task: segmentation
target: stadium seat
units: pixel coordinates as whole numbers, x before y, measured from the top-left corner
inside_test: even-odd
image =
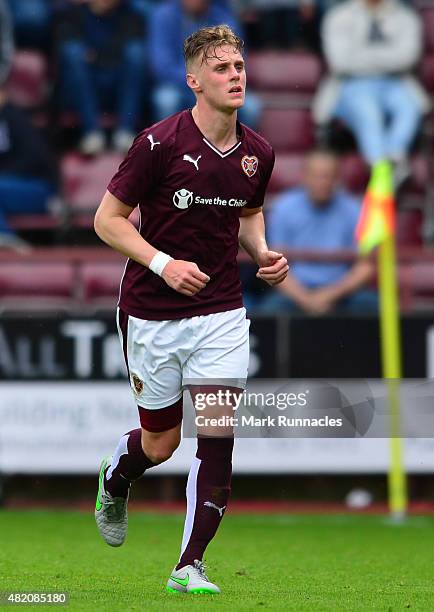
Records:
[[[421,232],[423,215],[421,209],[411,209],[407,210],[398,210],[397,214],[396,233],[396,237],[398,245],[403,246],[422,246],[422,234]]]
[[[304,156],[290,153],[277,153],[274,170],[269,185],[269,191],[273,193],[286,189],[295,187],[301,183],[303,178],[303,172]],[[354,155],[348,155],[342,159],[341,166],[341,180],[344,187],[349,191],[356,193],[363,193],[366,187],[369,177],[369,170],[360,156]]]
[[[286,109],[286,110],[266,108],[263,112],[258,130],[272,145],[277,151],[297,151],[301,152],[306,150],[312,146],[314,141],[312,119],[309,111],[302,109]]]
[[[0,267],[0,308],[4,309],[14,304],[14,308],[21,308],[25,309],[42,307],[46,308],[52,306],[70,306],[74,303],[75,293],[75,280],[74,267],[68,263],[9,263],[5,262]],[[31,298],[31,302],[26,298]]]
[[[71,152],[61,160],[61,170],[63,189],[63,197],[69,207],[73,226],[91,227],[93,223],[93,215],[103,196],[109,182],[123,158],[122,154],[112,153],[107,153],[94,158],[88,158]]]
[[[341,159],[341,180],[346,189],[353,192],[362,194],[365,190],[369,180],[370,170],[368,166],[360,156],[356,154],[349,154]],[[414,155],[411,159],[411,176],[403,187],[403,192],[406,196],[413,195],[421,195],[425,193],[426,187],[429,179],[428,162],[425,155]]]
[[[47,214],[23,215],[15,215],[8,217],[8,224],[16,231],[36,231],[45,230],[50,231],[61,230],[63,223],[63,221],[59,214],[56,216],[51,213],[45,213]]]
[[[17,51],[14,56],[12,67],[9,79],[7,85],[8,93],[11,101],[20,106],[30,109],[36,108],[45,103],[48,91],[47,64],[44,55],[35,51]]]
[[[406,313],[411,309],[412,303],[412,294],[410,278],[411,272],[411,265],[401,263],[397,268],[397,276],[399,295],[399,305],[400,311]],[[378,275],[378,269],[377,272]]]
[[[434,93],[434,51],[423,57],[420,65],[419,74],[421,80],[423,84],[432,96]]]
[[[344,187],[349,191],[362,194],[365,190],[369,179],[369,169],[366,164],[360,156],[356,154],[351,154],[344,157],[341,162],[341,180]]]
[[[421,18],[423,23],[425,47],[426,51],[430,52],[434,52],[434,8],[428,8],[420,11]]]
[[[83,295],[85,302],[113,307],[118,297],[120,284],[125,266],[125,262],[119,262],[112,263],[95,263],[83,264],[79,274]]]
[[[313,94],[317,87],[322,71],[321,62],[315,54],[304,52],[286,52],[267,51],[248,54],[248,75],[249,85],[258,90],[304,93]]]
[[[414,310],[422,310],[427,309],[432,310],[434,307],[434,283],[433,262],[421,261],[401,266],[400,276],[401,286],[401,305],[402,309],[407,311]]]
[[[411,161],[411,175],[407,183],[403,186],[406,194],[416,194],[420,195],[425,194],[428,183],[429,185],[430,178],[429,167],[427,155],[423,154],[417,154],[412,156]]]
[[[66,130],[73,130],[78,128],[82,125],[80,116],[72,110],[64,110],[59,113],[57,119],[57,123],[59,128]],[[110,129],[116,126],[117,119],[115,114],[106,112],[102,112],[99,117],[99,124],[102,129]]]
[[[279,153],[276,157],[275,166],[270,180],[268,192],[278,192],[295,187],[301,182],[302,178],[304,159],[303,155]]]

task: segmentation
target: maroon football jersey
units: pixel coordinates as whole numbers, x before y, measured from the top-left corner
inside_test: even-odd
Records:
[[[263,138],[238,122],[239,141],[229,151],[221,152],[205,138],[195,123],[190,110],[185,110],[145,130],[138,135],[107,189],[123,203],[140,208],[140,233],[150,244],[174,258],[193,262],[211,278],[206,287],[192,297],[180,294],[168,286],[163,279],[135,261],[128,260],[121,284],[119,306],[127,313],[135,317],[152,320],[177,319],[231,310],[242,306],[241,288],[237,263],[239,220],[242,207],[253,208],[262,206],[265,192],[274,164],[274,154],[272,148]]]

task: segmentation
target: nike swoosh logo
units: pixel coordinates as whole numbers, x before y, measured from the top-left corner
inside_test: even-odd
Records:
[[[187,586],[189,582],[189,576],[187,573],[187,577],[184,579],[174,578],[176,577],[171,576],[171,580],[181,585],[182,586]]]
[[[100,494],[102,487],[104,475],[105,468],[107,463],[105,460],[104,463],[100,470],[99,480],[99,484],[97,496],[96,503],[95,507],[96,511],[100,511],[102,507],[102,503],[100,501]]]

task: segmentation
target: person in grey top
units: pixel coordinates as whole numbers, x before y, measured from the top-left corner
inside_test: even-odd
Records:
[[[423,113],[429,111],[429,99],[412,73],[420,57],[422,49],[422,35],[420,19],[414,11],[396,0],[350,0],[329,10],[323,24],[322,33],[324,51],[331,75],[321,84],[314,103],[314,118],[317,124],[324,124],[333,118],[338,118],[346,124],[354,134],[361,153],[370,165],[382,159],[390,159],[395,165],[395,181],[398,185],[408,174],[407,155],[418,128]]]
[[[6,0],[0,0],[0,87],[5,83],[10,71],[14,50],[13,35],[12,24],[7,3]]]

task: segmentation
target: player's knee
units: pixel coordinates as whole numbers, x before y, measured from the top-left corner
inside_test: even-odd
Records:
[[[180,441],[180,433],[178,429],[173,429],[171,430],[159,433],[152,433],[142,430],[142,449],[145,454],[153,463],[158,464],[168,460],[179,445]]]
[[[172,453],[166,452],[165,451],[160,449],[156,449],[156,450],[147,453],[147,455],[152,462],[156,465],[160,464],[164,462],[170,458]]]
[[[165,408],[157,410],[153,409],[147,409],[139,406],[140,421],[142,429],[141,440],[143,452],[153,463],[158,464],[163,462],[170,458],[179,445],[181,437],[182,405],[182,397],[177,402]]]
[[[143,449],[146,455],[154,464],[158,464],[162,463],[170,458],[176,449],[179,444],[174,445],[174,444],[157,445],[147,444]]]

